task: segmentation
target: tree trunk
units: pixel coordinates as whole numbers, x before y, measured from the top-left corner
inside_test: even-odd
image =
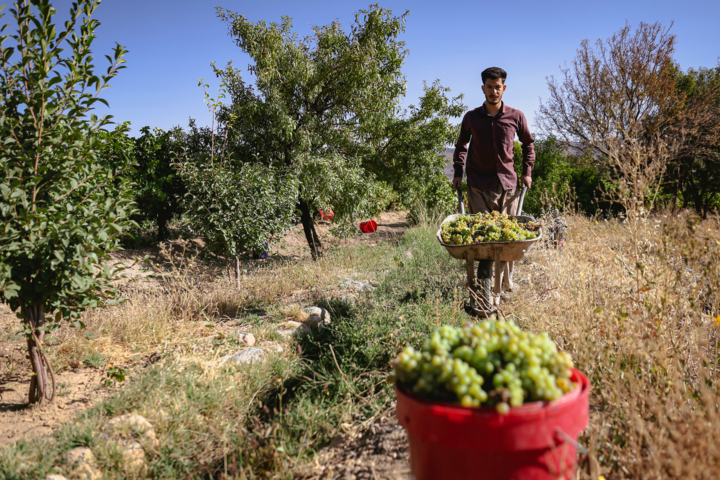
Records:
[[[159,214],[157,218],[157,229],[158,227],[157,236],[157,240],[160,242],[167,240],[169,236],[169,231],[167,226],[169,219],[169,217],[163,214]]]
[[[241,286],[240,265],[240,261],[239,257],[235,257],[234,259],[235,265],[235,271],[237,290],[241,292]]]
[[[311,251],[312,258],[315,260],[322,256],[322,245],[315,229],[312,213],[306,201],[301,199],[298,204],[298,208],[301,213],[301,220],[306,238]]]
[[[45,320],[44,305],[30,305],[22,307],[22,312],[24,317],[23,321],[34,334],[27,335],[27,341],[29,356],[33,372],[30,383],[29,396],[29,403],[33,404],[37,403],[41,405],[45,404],[54,397],[54,392],[50,392],[48,365],[44,354],[42,351],[42,343],[45,332],[37,329],[44,326]]]

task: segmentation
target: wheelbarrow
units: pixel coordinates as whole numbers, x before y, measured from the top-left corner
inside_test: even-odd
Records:
[[[536,239],[506,242],[487,242],[464,245],[455,245],[445,244],[442,240],[441,234],[443,225],[465,214],[462,192],[458,187],[458,197],[460,214],[450,215],[443,220],[436,234],[437,239],[453,258],[466,261],[468,285],[471,291],[470,308],[474,313],[483,316],[487,316],[497,311],[496,307],[499,302],[501,290],[501,278],[505,263],[509,261],[518,261],[531,249],[536,242],[542,238],[542,229],[538,230]],[[489,262],[485,271],[480,273],[481,278],[476,278],[474,261],[494,261],[494,284],[491,295],[490,289],[492,274],[492,268]],[[528,188],[524,187],[521,196],[515,218],[521,223],[526,223],[535,220],[532,216],[521,215],[523,202]],[[476,304],[476,300],[480,301],[479,309]]]

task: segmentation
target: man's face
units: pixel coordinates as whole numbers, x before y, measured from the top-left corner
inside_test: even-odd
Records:
[[[489,104],[496,105],[500,103],[504,92],[506,88],[506,84],[505,86],[502,79],[487,79],[482,87],[482,90],[486,98],[486,100]]]

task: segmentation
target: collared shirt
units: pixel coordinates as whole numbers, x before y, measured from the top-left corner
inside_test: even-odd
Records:
[[[529,131],[526,118],[521,111],[505,105],[503,101],[498,113],[493,117],[488,114],[484,104],[480,107],[466,113],[462,121],[460,133],[453,158],[455,177],[462,177],[464,164],[466,168],[468,185],[483,191],[495,191],[500,183],[505,191],[518,187],[518,180],[513,161],[514,136],[516,132],[522,145],[523,159],[522,176],[531,175],[535,158],[534,139]],[[466,148],[470,141],[470,149]]]

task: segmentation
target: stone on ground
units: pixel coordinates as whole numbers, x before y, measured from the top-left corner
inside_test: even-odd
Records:
[[[68,465],[72,468],[72,476],[82,480],[99,480],[103,478],[103,476],[97,468],[95,456],[89,448],[83,447],[76,447],[67,452],[65,455]]]
[[[239,334],[238,335],[238,340],[244,345],[248,347],[253,347],[256,343],[256,339],[253,334],[248,333],[246,334],[241,333]]]
[[[260,363],[266,359],[265,354],[262,349],[256,348],[248,348],[242,350],[237,353],[232,357],[233,361],[239,364],[245,364]]]
[[[331,324],[331,318],[329,313],[326,309],[316,306],[304,308],[308,316],[304,323],[309,326],[312,330],[316,330],[320,331]]]
[[[347,279],[339,285],[340,287],[347,288],[353,288],[359,292],[370,291],[374,289],[374,287],[368,283],[357,281],[351,279]]]
[[[136,414],[125,414],[112,419],[105,425],[104,429],[109,435],[128,439],[135,438],[155,449],[159,446],[159,442],[155,434],[153,426],[148,420],[141,416]]]
[[[143,444],[153,449],[159,447],[159,442],[157,438],[152,425],[148,420],[141,416],[136,414],[125,414],[112,419],[105,425],[104,430],[110,437],[117,441],[118,448],[122,451],[126,468],[133,471],[138,471],[143,469],[145,465],[145,452]]]
[[[281,329],[277,331],[281,336],[289,337],[294,335],[299,338],[303,338],[311,333],[311,329],[307,324],[295,321],[287,321],[280,324]]]

